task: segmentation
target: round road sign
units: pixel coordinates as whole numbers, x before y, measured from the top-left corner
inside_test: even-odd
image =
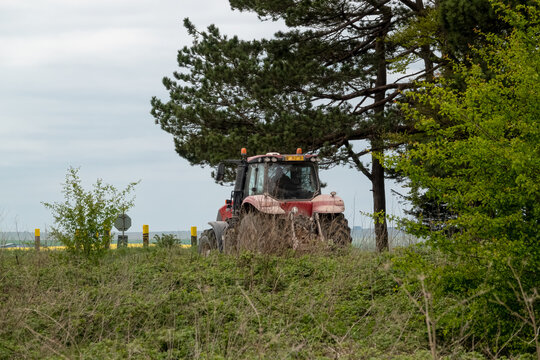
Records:
[[[115,221],[114,225],[116,229],[120,231],[124,231],[128,230],[131,226],[131,218],[126,214],[120,214]]]

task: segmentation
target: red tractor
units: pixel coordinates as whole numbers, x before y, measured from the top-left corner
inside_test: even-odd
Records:
[[[209,222],[212,228],[204,231],[199,240],[199,253],[206,254],[215,249],[220,251],[233,252],[241,242],[247,242],[255,250],[270,246],[270,232],[281,232],[280,239],[286,237],[285,246],[297,249],[307,242],[317,242],[334,246],[348,246],[352,240],[349,226],[343,214],[345,208],[343,200],[333,192],[329,194],[321,194],[321,187],[318,174],[318,159],[316,155],[303,154],[300,148],[295,155],[283,155],[275,152],[248,157],[243,147],[241,160],[232,160],[226,161],[237,165],[236,178],[230,201],[226,199],[226,204],[218,210],[217,221]],[[215,180],[222,181],[225,173],[225,164],[220,162]]]

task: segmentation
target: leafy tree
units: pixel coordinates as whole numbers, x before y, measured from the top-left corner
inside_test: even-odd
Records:
[[[422,39],[421,35],[414,36],[414,32],[424,34],[424,38],[428,36],[433,36],[443,57],[453,61],[444,64],[439,75],[445,76],[445,86],[452,88],[456,91],[463,91],[467,85],[459,72],[455,74],[452,64],[458,63],[464,66],[470,66],[474,63],[487,77],[496,76],[482,58],[473,49],[489,45],[489,40],[483,35],[489,33],[504,36],[511,32],[512,26],[496,13],[496,8],[491,0],[440,0],[429,16],[425,16],[407,29],[403,33],[411,39]],[[412,186],[408,195],[401,195],[407,204],[412,204],[411,208],[404,212],[415,217],[421,216],[425,225],[431,226],[455,217],[446,204],[432,201],[421,189]],[[409,105],[414,107],[420,112],[437,120],[441,126],[445,126],[445,119],[438,114],[434,109],[419,102],[410,96],[407,100]],[[527,13],[522,11],[525,7],[518,6],[535,2],[527,0],[512,0],[504,3],[513,11],[527,18]],[[417,128],[418,132],[412,137],[410,133],[399,139],[409,144],[418,141],[431,141],[429,135]],[[442,176],[446,171],[436,163],[432,163],[425,167],[431,171],[433,176]],[[399,183],[407,180],[404,175],[387,168],[387,173],[391,174]],[[407,145],[396,149],[397,152],[407,151]]]
[[[134,197],[128,197],[138,182],[130,183],[123,191],[118,191],[114,186],[103,183],[101,179],[97,180],[91,191],[86,191],[82,186],[77,168],[70,167],[66,175],[66,179],[63,185],[64,202],[47,203],[43,202],[44,206],[52,211],[54,223],[51,232],[51,236],[62,243],[70,252],[88,257],[101,256],[108,247],[110,240],[110,231],[117,216],[121,213],[126,211],[134,205]]]
[[[447,55],[451,56],[455,60],[466,60],[465,56],[474,56],[474,52],[471,53],[471,46],[480,46],[486,40],[479,34],[483,33],[502,34],[511,30],[511,26],[506,22],[500,18],[490,0],[440,0],[437,15],[437,22],[439,23],[441,46],[442,51]],[[533,4],[535,1],[523,0],[510,0],[505,2],[515,10],[513,11],[518,11],[518,5],[525,5],[529,3]]]
[[[472,272],[476,268],[483,276],[463,284],[467,292],[487,283],[496,300],[489,299],[490,309],[484,308],[486,320],[481,330],[484,336],[500,336],[502,341],[512,342],[516,335],[509,323],[522,319],[526,325],[518,335],[533,338],[539,357],[538,336],[538,307],[533,307],[538,301],[538,270],[540,266],[540,124],[540,105],[539,2],[535,0],[532,5],[518,7],[519,13],[497,3],[497,9],[512,30],[509,36],[486,34],[488,45],[474,49],[475,55],[481,60],[470,67],[456,65],[454,71],[464,82],[464,90],[457,91],[453,85],[454,80],[442,78],[435,84],[424,84],[424,90],[409,95],[432,112],[405,106],[406,111],[417,120],[419,129],[427,133],[429,141],[411,143],[407,152],[389,159],[388,165],[408,176],[410,187],[436,207],[445,205],[452,216],[426,219],[420,214],[409,222],[409,231],[418,236],[427,237],[430,244],[459,259],[468,270],[452,269],[453,274]],[[457,276],[450,276],[454,288],[461,280]],[[519,274],[514,268],[523,268]]]
[[[185,26],[193,39],[193,45],[178,52],[179,71],[174,73],[174,79],[164,78],[163,82],[171,98],[165,102],[153,97],[151,114],[163,129],[173,135],[177,153],[193,164],[212,165],[226,158],[236,157],[239,147],[244,146],[256,153],[269,151],[292,152],[298,145],[309,152],[319,152],[325,167],[346,164],[357,169],[371,180],[373,187],[374,211],[376,220],[377,249],[388,249],[388,236],[386,226],[385,173],[379,159],[381,153],[400,144],[392,141],[388,134],[414,131],[413,126],[397,113],[393,101],[399,98],[404,90],[413,86],[413,80],[425,77],[431,78],[439,60],[434,54],[433,39],[424,32],[434,26],[433,2],[376,0],[364,1],[342,0],[261,0],[229,0],[233,9],[255,12],[263,20],[283,20],[290,30],[276,33],[272,39],[246,41],[222,35],[215,26],[209,26],[207,31],[200,32],[186,18]],[[419,60],[423,63],[420,70],[403,76],[391,75],[403,73]],[[362,160],[363,155],[371,155],[371,171]],[[370,149],[359,149],[361,139],[368,142]]]

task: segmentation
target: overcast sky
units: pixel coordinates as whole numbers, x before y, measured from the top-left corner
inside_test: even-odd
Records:
[[[88,189],[98,177],[120,188],[132,181],[142,180],[136,189],[136,205],[129,213],[133,221],[132,231],[139,231],[143,224],[150,224],[150,231],[187,230],[191,226],[206,228],[207,221],[214,220],[218,209],[229,196],[231,188],[216,185],[210,177],[211,169],[191,166],[176,154],[171,136],[159,128],[150,114],[150,98],[155,95],[165,100],[167,96],[161,82],[163,76],[170,76],[176,69],[176,52],[191,41],[182,25],[182,20],[188,16],[199,29],[215,23],[225,34],[236,34],[243,38],[268,37],[280,28],[280,24],[259,21],[254,14],[233,12],[226,0],[0,0],[0,231],[44,229],[53,224],[51,214],[40,202],[62,201],[61,186],[69,166],[80,167],[80,176]],[[329,185],[323,192],[337,191],[346,201],[346,214],[351,224],[369,227],[367,220],[360,215],[360,211],[370,212],[372,208],[371,183],[357,171],[344,168],[335,168],[321,173],[321,179]],[[389,212],[398,212],[400,206],[395,197],[387,193]]]

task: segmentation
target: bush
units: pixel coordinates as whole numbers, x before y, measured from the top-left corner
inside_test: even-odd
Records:
[[[155,242],[156,246],[164,248],[170,248],[176,245],[180,244],[181,240],[176,237],[176,235],[172,234],[162,234],[161,236],[156,234],[154,237]]]
[[[131,183],[123,191],[118,191],[113,185],[104,184],[100,178],[95,183],[92,190],[87,191],[82,187],[81,180],[78,173],[79,169],[69,167],[63,187],[64,202],[47,203],[43,202],[44,206],[52,211],[54,219],[54,224],[51,231],[52,238],[62,243],[70,253],[88,257],[101,257],[110,244],[110,231],[117,216],[132,207],[134,203],[134,197],[128,198],[138,182]]]
[[[463,81],[460,91],[455,89],[454,79],[441,78],[437,84],[426,84],[423,92],[418,91],[411,95],[418,108],[404,108],[418,123],[417,127],[427,135],[424,142],[411,142],[406,153],[392,158],[389,165],[408,177],[409,185],[438,209],[445,209],[451,216],[423,218],[421,213],[408,223],[411,234],[427,237],[429,246],[445,253],[445,262],[431,269],[418,266],[419,275],[427,275],[436,296],[445,298],[450,295],[467,304],[467,311],[463,316],[471,332],[472,346],[482,346],[485,352],[496,357],[511,351],[535,352],[540,359],[540,318],[538,270],[540,266],[539,234],[540,230],[540,126],[540,84],[537,76],[540,69],[539,38],[540,30],[537,0],[530,7],[520,8],[527,16],[506,9],[500,3],[497,7],[514,30],[506,36],[486,35],[489,44],[474,51],[483,62],[455,66],[454,75]],[[461,330],[455,318],[446,321],[447,330]]]

